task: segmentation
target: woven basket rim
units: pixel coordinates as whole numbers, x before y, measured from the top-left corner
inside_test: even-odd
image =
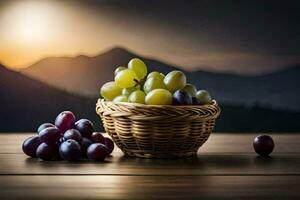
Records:
[[[199,108],[203,108],[213,106],[219,106],[216,100],[214,99],[213,99],[211,104],[199,105],[150,105],[137,103],[121,102],[117,102],[117,103],[110,101],[108,101],[102,98],[99,98],[97,102],[98,103],[113,104],[121,106],[123,105],[128,107],[145,108],[159,108],[163,109],[176,108],[184,109],[185,108],[189,108],[189,109],[193,107]]]
[[[152,120],[158,121],[163,120],[171,120],[175,121],[180,120],[187,120],[186,117],[190,120],[203,120],[214,119],[218,117],[221,111],[220,108],[215,100],[211,104],[203,105],[148,105],[132,103],[115,103],[111,101],[107,101],[103,99],[99,99],[96,105],[96,113],[100,115],[102,114],[105,116],[109,115],[115,117],[121,117],[121,116],[135,120],[139,120],[143,121]]]

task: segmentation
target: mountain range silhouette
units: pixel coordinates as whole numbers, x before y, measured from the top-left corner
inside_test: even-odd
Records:
[[[94,111],[96,100],[76,96],[54,88],[35,80],[33,80],[17,72],[11,71],[0,64],[0,132],[12,131],[16,132],[35,131],[38,125],[45,122],[54,122],[55,117],[63,110],[72,110],[78,118],[85,117],[89,117],[96,122],[96,126],[99,128],[100,123],[98,122],[98,118]]]
[[[102,83],[112,80],[115,67],[126,64],[132,57],[140,57],[145,61],[150,71],[156,70],[164,73],[181,68],[150,59],[143,58],[121,48],[114,48],[107,52],[95,57],[81,56],[73,57],[60,57],[46,58],[38,62],[19,73],[8,69],[0,64],[0,132],[15,131],[35,131],[38,125],[44,122],[52,122],[58,113],[64,110],[72,110],[78,118],[89,118],[94,122],[98,130],[103,130],[99,120],[95,113],[95,105]],[[258,76],[246,76],[199,71],[195,72],[186,72],[189,82],[196,85],[198,89],[207,89],[220,104],[222,113],[216,124],[215,131],[232,132],[300,132],[299,89],[300,66],[296,65],[285,70]]]
[[[185,72],[189,82],[196,85],[198,89],[205,89],[209,91],[213,97],[217,99],[221,102],[233,104],[245,105],[250,107],[258,104],[263,107],[274,109],[288,109],[292,111],[300,111],[300,96],[297,91],[300,91],[300,65],[296,64],[288,67],[284,70],[268,74],[256,76],[247,76],[232,74],[201,71],[190,72],[182,70],[184,67],[174,66],[156,60],[143,57],[133,53],[123,48],[117,47],[95,57],[82,56],[72,57],[52,57],[43,59],[21,71],[28,76],[41,81],[55,87],[75,94],[94,98],[99,96],[99,89],[103,83],[113,80],[113,72],[115,68],[121,65],[126,66],[128,62],[131,58],[138,57],[144,60],[148,67],[148,71],[159,71],[165,74],[173,70],[179,69]]]

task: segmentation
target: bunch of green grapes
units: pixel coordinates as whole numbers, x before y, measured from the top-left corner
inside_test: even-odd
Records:
[[[105,100],[112,101],[115,103],[123,102],[144,104],[151,105],[189,105],[194,104],[198,105],[209,104],[213,101],[210,95],[206,90],[201,90],[197,91],[197,88],[193,85],[188,83],[185,75],[182,71],[176,70],[172,71],[165,75],[157,71],[147,74],[148,70],[146,65],[140,58],[134,58],[129,61],[127,67],[119,65],[114,72],[114,81],[108,82],[101,87],[100,94]]]

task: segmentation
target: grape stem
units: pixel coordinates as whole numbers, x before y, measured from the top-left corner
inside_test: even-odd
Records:
[[[146,78],[144,78],[139,81],[136,79],[134,79],[135,84],[136,82],[135,87],[139,85],[142,86],[143,85],[143,81],[144,83]]]

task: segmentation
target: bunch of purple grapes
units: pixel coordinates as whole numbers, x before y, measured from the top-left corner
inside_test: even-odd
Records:
[[[38,135],[27,138],[23,143],[22,148],[25,154],[31,157],[36,157],[45,160],[59,160],[63,159],[69,161],[75,161],[87,158],[97,161],[101,161],[111,154],[114,148],[114,142],[109,138],[105,137],[99,132],[94,132],[93,123],[87,119],[81,119],[76,121],[74,114],[69,111],[64,111],[57,116],[54,124],[49,123],[45,123],[39,126],[37,131]]]

